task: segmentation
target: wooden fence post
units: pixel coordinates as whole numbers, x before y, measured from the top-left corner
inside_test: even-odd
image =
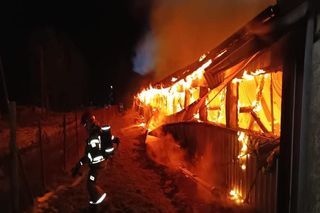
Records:
[[[44,160],[43,142],[42,137],[42,131],[41,122],[39,119],[38,124],[39,140],[40,156],[40,162],[41,174],[41,178],[43,191],[47,190],[46,189],[45,173]]]
[[[76,140],[76,144],[77,148],[78,158],[80,157],[80,148],[79,144],[78,131],[78,122],[77,115],[77,111],[75,111],[75,126]]]
[[[64,168],[64,171],[68,170],[67,169],[66,163],[67,159],[65,158],[67,158],[66,153],[67,155],[66,150],[66,116],[64,113],[63,118],[63,145],[64,161],[64,166],[63,164]]]
[[[26,186],[30,200],[31,205],[32,204],[34,203],[34,199],[33,192],[30,186],[29,182],[27,178],[26,172],[22,161],[21,155],[18,150],[18,154],[17,152],[18,156],[19,164],[21,169],[22,177],[23,175],[24,182]]]
[[[10,122],[10,144],[9,144],[11,156],[11,174],[12,194],[12,204],[13,212],[16,213],[20,212],[19,188],[19,181],[18,160],[17,152],[16,137],[16,103],[14,102],[9,102]]]

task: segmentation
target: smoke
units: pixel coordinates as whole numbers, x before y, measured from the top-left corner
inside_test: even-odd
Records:
[[[194,149],[194,155],[190,156],[190,152],[190,147],[181,148],[178,141],[177,141],[169,134],[164,135],[158,134],[158,137],[148,135],[146,141],[147,149],[147,153],[150,158],[157,163],[165,166],[173,170],[177,170],[180,172],[184,172],[179,168],[183,168],[200,178],[204,182],[198,182],[197,187],[197,196],[204,201],[208,201],[212,199],[211,190],[214,188],[221,189],[224,185],[224,177],[223,175],[225,170],[224,166],[224,162],[221,162],[221,158],[216,154],[217,152],[214,141],[211,143],[202,144],[198,144],[191,149]],[[198,145],[202,147],[200,152]],[[204,187],[203,183],[206,183],[207,186]]]
[[[150,21],[152,34],[150,39],[147,35],[144,44],[148,48],[148,39],[157,44],[157,49],[145,49],[141,48],[140,51],[152,54],[136,54],[144,57],[143,61],[148,61],[153,62],[154,68],[156,72],[155,80],[159,80],[177,70],[194,62],[202,55],[206,52],[212,49],[232,34],[267,7],[276,3],[276,0],[214,0],[158,0],[154,2]],[[153,59],[150,58],[152,55]]]
[[[211,190],[214,188],[221,188],[224,184],[224,178],[222,168],[223,162],[220,162],[215,159],[217,157],[213,152],[214,147],[214,143],[207,143],[204,148],[204,152],[199,155],[195,158],[193,163],[191,169],[193,173],[200,177],[200,178],[211,186]],[[212,200],[212,194],[206,189],[199,185],[197,185],[197,195],[202,199],[206,201],[208,201]],[[217,163],[212,163],[215,162]]]
[[[154,161],[159,164],[164,165],[174,170],[177,170],[185,161],[185,151],[182,149],[180,147],[170,134],[168,134],[160,137],[156,137],[149,135],[148,136],[146,140],[147,149],[147,153],[150,158]]]
[[[134,64],[133,70],[137,73],[141,75],[145,75],[149,73],[154,70],[154,63],[156,47],[157,47],[153,36],[152,32],[149,31],[145,36],[138,44],[136,50],[136,54],[133,60],[133,66]]]
[[[158,135],[158,137],[148,135],[146,141],[147,149],[147,153],[151,159],[159,164],[164,165],[168,167],[173,169],[177,169],[180,167],[184,167],[211,184],[220,184],[222,180],[218,180],[214,172],[220,171],[222,169],[211,162],[218,162],[214,159],[216,158],[213,151],[214,147],[214,143],[206,143],[204,150],[201,154],[199,150],[195,150],[195,155],[191,157],[188,153],[188,150],[181,148],[178,141],[175,141],[171,134],[167,133],[167,134]]]

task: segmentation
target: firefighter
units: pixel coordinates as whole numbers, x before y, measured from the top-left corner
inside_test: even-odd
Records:
[[[98,175],[103,163],[106,159],[105,155],[102,154],[101,147],[100,133],[101,129],[94,115],[87,111],[88,112],[84,112],[81,118],[81,123],[85,128],[89,136],[86,142],[85,154],[76,165],[72,168],[72,177],[76,176],[80,169],[83,164],[88,164],[89,170],[87,180],[87,188],[90,200],[89,202],[91,207],[94,207],[103,202],[107,196],[105,192],[97,185],[97,181]]]

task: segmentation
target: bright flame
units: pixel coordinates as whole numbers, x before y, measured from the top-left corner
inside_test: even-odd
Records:
[[[242,76],[232,80],[232,83],[237,83],[233,88],[237,88],[238,106],[238,127],[262,133],[272,133],[275,135],[280,135],[281,100],[282,76],[281,72],[266,73],[263,69],[257,69],[254,71],[243,70]],[[205,69],[209,67],[213,60],[209,60],[201,62],[203,64],[183,79],[176,77],[171,78],[172,85],[169,87],[158,86],[157,88],[150,86],[141,91],[136,97],[136,102],[138,106],[143,107],[143,111],[147,114],[146,120],[148,120],[157,113],[158,118],[163,118],[166,116],[174,114],[183,110],[188,106],[200,98],[200,86],[206,86],[207,84],[204,77]],[[226,125],[226,88],[222,89],[213,88],[208,94],[205,102],[207,111],[205,121],[209,121],[221,125]],[[160,119],[153,119],[153,124],[146,122],[149,130],[151,125],[155,128],[162,124]],[[227,51],[224,50],[217,55],[217,57],[222,55]],[[206,55],[203,55],[200,59],[205,60]],[[155,125],[154,121],[158,122]]]
[[[238,138],[238,140],[240,144],[241,148],[239,153],[237,157],[239,161],[241,169],[244,170],[246,170],[246,162],[249,154],[248,153],[248,148],[249,136],[244,133],[244,132],[239,131],[237,132]]]
[[[206,54],[204,54],[199,58],[199,62],[203,61],[206,57]]]
[[[217,55],[215,58],[215,59],[220,57],[228,51],[226,49],[222,51],[218,54]]]
[[[242,170],[246,170],[246,165],[244,164],[242,164],[241,167]]]
[[[254,80],[254,76],[247,73],[246,69],[243,74],[243,78],[247,80]]]
[[[234,189],[233,189],[229,192],[230,198],[230,199],[234,201],[239,204],[244,202],[244,201],[240,193],[239,193]]]
[[[251,75],[256,76],[262,74],[266,73],[265,72],[265,71],[261,69],[257,69],[255,72],[251,73]]]
[[[239,158],[240,158],[247,155],[248,147],[247,142],[248,144],[249,139],[249,135],[248,137],[244,132],[238,131],[238,140],[241,146],[241,149],[239,155],[238,154]]]
[[[145,127],[147,125],[143,122],[138,125],[140,127]]]
[[[258,101],[254,100],[252,104],[253,108],[253,111],[256,112],[262,111],[262,108],[261,101]]]
[[[282,79],[282,72],[278,72],[266,73],[263,69],[258,69],[253,72],[244,71],[242,76],[238,78],[233,78],[232,83],[238,83],[238,124],[240,128],[262,133],[271,133],[278,136],[280,135],[280,122],[278,123],[281,117],[281,101]]]
[[[207,116],[208,121],[215,122],[213,123],[225,125],[226,123],[225,109],[226,97],[226,88],[222,90],[221,90],[219,94],[217,95],[215,89],[209,92],[209,93],[206,100],[207,110],[208,118]]]
[[[178,78],[172,77],[171,82],[175,82],[177,79]]]
[[[265,132],[280,136],[282,76],[282,72],[278,72],[266,73],[263,69],[258,69],[254,71],[243,70],[242,76],[233,79],[232,82],[238,85],[231,85],[231,90],[227,92],[228,87],[221,88],[212,88],[206,96],[205,105],[207,120],[218,124],[226,125],[226,100],[232,100],[231,104],[237,103],[238,110],[233,108],[228,112],[236,111],[234,116],[237,116],[237,120],[232,122],[240,129],[245,129],[249,131],[237,131],[239,152],[234,156],[239,164],[238,169],[245,172],[250,168],[248,164],[252,145],[249,137],[246,132]],[[166,88],[162,87],[155,88],[151,86],[143,90],[136,96],[136,100],[140,106],[142,106],[145,113],[147,130],[152,130],[163,124],[164,117],[181,111],[200,98],[200,86],[206,85],[204,75],[205,69],[209,67],[212,62],[212,60],[202,61],[206,60],[206,55],[202,55],[199,60],[203,64],[183,79],[174,77],[171,78],[172,85]],[[241,194],[247,193],[235,185],[236,188],[230,191],[230,198],[237,203],[243,203],[244,201]],[[194,119],[201,122],[199,110],[192,115]],[[222,56],[227,51],[223,50],[215,58]],[[205,114],[201,112],[201,119]],[[227,97],[227,93],[232,95]],[[238,100],[233,99],[238,98]]]
[[[232,83],[238,83],[244,80],[250,80],[248,81],[254,80],[254,76],[255,77],[262,74],[266,73],[265,71],[261,69],[257,69],[256,71],[250,73],[249,74],[247,70],[244,70],[243,74],[241,78],[234,78],[232,81]],[[265,74],[266,78],[268,76],[271,74]]]
[[[232,81],[232,83],[235,83],[233,84],[241,82],[241,79],[237,78],[234,78]]]
[[[204,63],[193,72],[184,79],[179,80],[172,76],[171,82],[175,83],[169,87],[165,88],[162,87],[158,88],[151,87],[144,89],[136,96],[139,101],[139,105],[144,107],[145,110],[149,110],[149,116],[153,116],[155,112],[161,117],[173,114],[182,110],[189,104],[191,104],[199,98],[199,87],[205,79],[204,80],[204,75],[205,69],[212,63],[211,59]],[[148,128],[149,130],[151,125],[155,129],[158,125],[162,125],[159,119],[152,119],[158,123],[156,124],[153,122],[152,124],[148,123]],[[187,97],[186,96],[187,92],[191,94]],[[188,98],[188,100],[185,99]]]

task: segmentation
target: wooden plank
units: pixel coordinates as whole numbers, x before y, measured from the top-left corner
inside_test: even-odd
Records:
[[[237,128],[238,126],[238,112],[237,114],[238,108],[238,82],[237,84],[229,83],[227,87],[226,94],[226,126],[229,128]]]
[[[9,148],[10,146],[11,164],[11,175],[12,195],[12,209],[14,213],[16,213],[20,212],[20,200],[19,187],[20,189],[19,181],[18,160],[17,152],[16,137],[16,104],[15,102],[11,102],[9,103],[10,121],[10,138],[9,143],[10,141]]]

